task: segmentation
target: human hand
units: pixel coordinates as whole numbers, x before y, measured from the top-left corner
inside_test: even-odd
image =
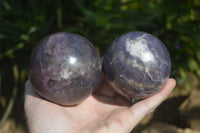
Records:
[[[114,132],[123,133],[131,132],[131,131],[145,116],[151,112],[167,98],[175,86],[176,83],[174,79],[169,79],[164,86],[159,92],[152,96],[138,102],[133,105],[125,98],[117,94],[109,84],[105,80],[101,85],[99,89],[96,93],[90,96],[81,103],[75,106],[61,106],[48,101],[43,99],[35,93],[28,80],[25,86],[26,89],[25,94],[25,105],[24,105],[28,123],[30,133],[116,133]]]

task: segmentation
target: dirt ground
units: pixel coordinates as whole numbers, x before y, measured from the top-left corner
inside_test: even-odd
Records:
[[[189,92],[185,89],[184,85],[178,85],[178,91],[174,91],[167,100],[163,103],[152,113],[145,117],[141,123],[131,132],[134,133],[200,133],[200,84],[199,79],[192,74],[189,74],[189,78],[191,85],[191,91]],[[23,104],[23,98],[17,99],[13,111],[8,119],[1,125],[0,126],[0,133],[26,133],[28,132],[24,113]]]

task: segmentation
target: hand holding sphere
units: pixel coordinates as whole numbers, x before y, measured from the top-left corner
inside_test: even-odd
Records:
[[[163,44],[156,38],[149,34],[142,32],[131,32],[118,37],[108,49],[103,58],[103,66],[101,63],[101,58],[89,41],[77,35],[69,33],[58,33],[50,35],[40,41],[33,52],[29,72],[29,80],[26,84],[25,101],[25,109],[30,133],[40,132],[53,133],[63,133],[67,132],[80,133],[91,133],[102,132],[111,133],[115,132],[126,133],[131,131],[145,116],[151,112],[168,97],[175,86],[176,82],[172,79],[167,79],[170,73],[170,67],[171,65],[169,55]],[[132,105],[125,97],[133,99],[144,99]],[[104,76],[106,78],[102,78],[102,65]]]
[[[171,69],[171,65],[170,56],[166,48],[162,42],[152,35],[144,32],[129,32],[115,39],[113,43],[107,50],[104,56],[103,63],[103,68],[105,77],[118,93],[134,100],[143,99],[148,97],[154,94],[161,89],[169,77]]]
[[[29,74],[30,74],[29,78],[33,87],[39,95],[51,101],[61,105],[72,105],[79,104],[96,90],[101,80],[102,68],[101,60],[100,56],[94,47],[89,41],[82,37],[71,33],[56,33],[46,37],[41,41],[39,43],[33,52],[32,57]],[[103,71],[106,79],[118,93],[128,98],[137,100],[146,98],[154,94],[161,89],[169,77],[171,68],[170,56],[164,44],[158,39],[152,35],[144,32],[131,32],[124,34],[114,40],[113,44],[107,49],[107,51],[103,57]]]

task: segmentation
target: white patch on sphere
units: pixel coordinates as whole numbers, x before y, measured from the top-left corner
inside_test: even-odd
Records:
[[[147,62],[152,61],[153,63],[154,59],[154,56],[147,46],[146,43],[147,45],[147,41],[141,37],[139,37],[134,40],[132,40],[129,38],[126,39],[126,51],[132,56],[134,56],[140,58],[142,61]]]
[[[60,76],[64,79],[66,79],[73,73],[69,71],[70,70],[64,69],[60,72]]]

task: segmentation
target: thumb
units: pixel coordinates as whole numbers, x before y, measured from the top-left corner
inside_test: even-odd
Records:
[[[166,100],[169,95],[172,91],[176,84],[176,81],[173,79],[168,79],[164,86],[159,92],[154,95],[139,102],[131,106],[128,110],[130,114],[129,121],[130,128],[128,129],[133,129],[146,115],[150,113],[155,109],[165,100]]]

